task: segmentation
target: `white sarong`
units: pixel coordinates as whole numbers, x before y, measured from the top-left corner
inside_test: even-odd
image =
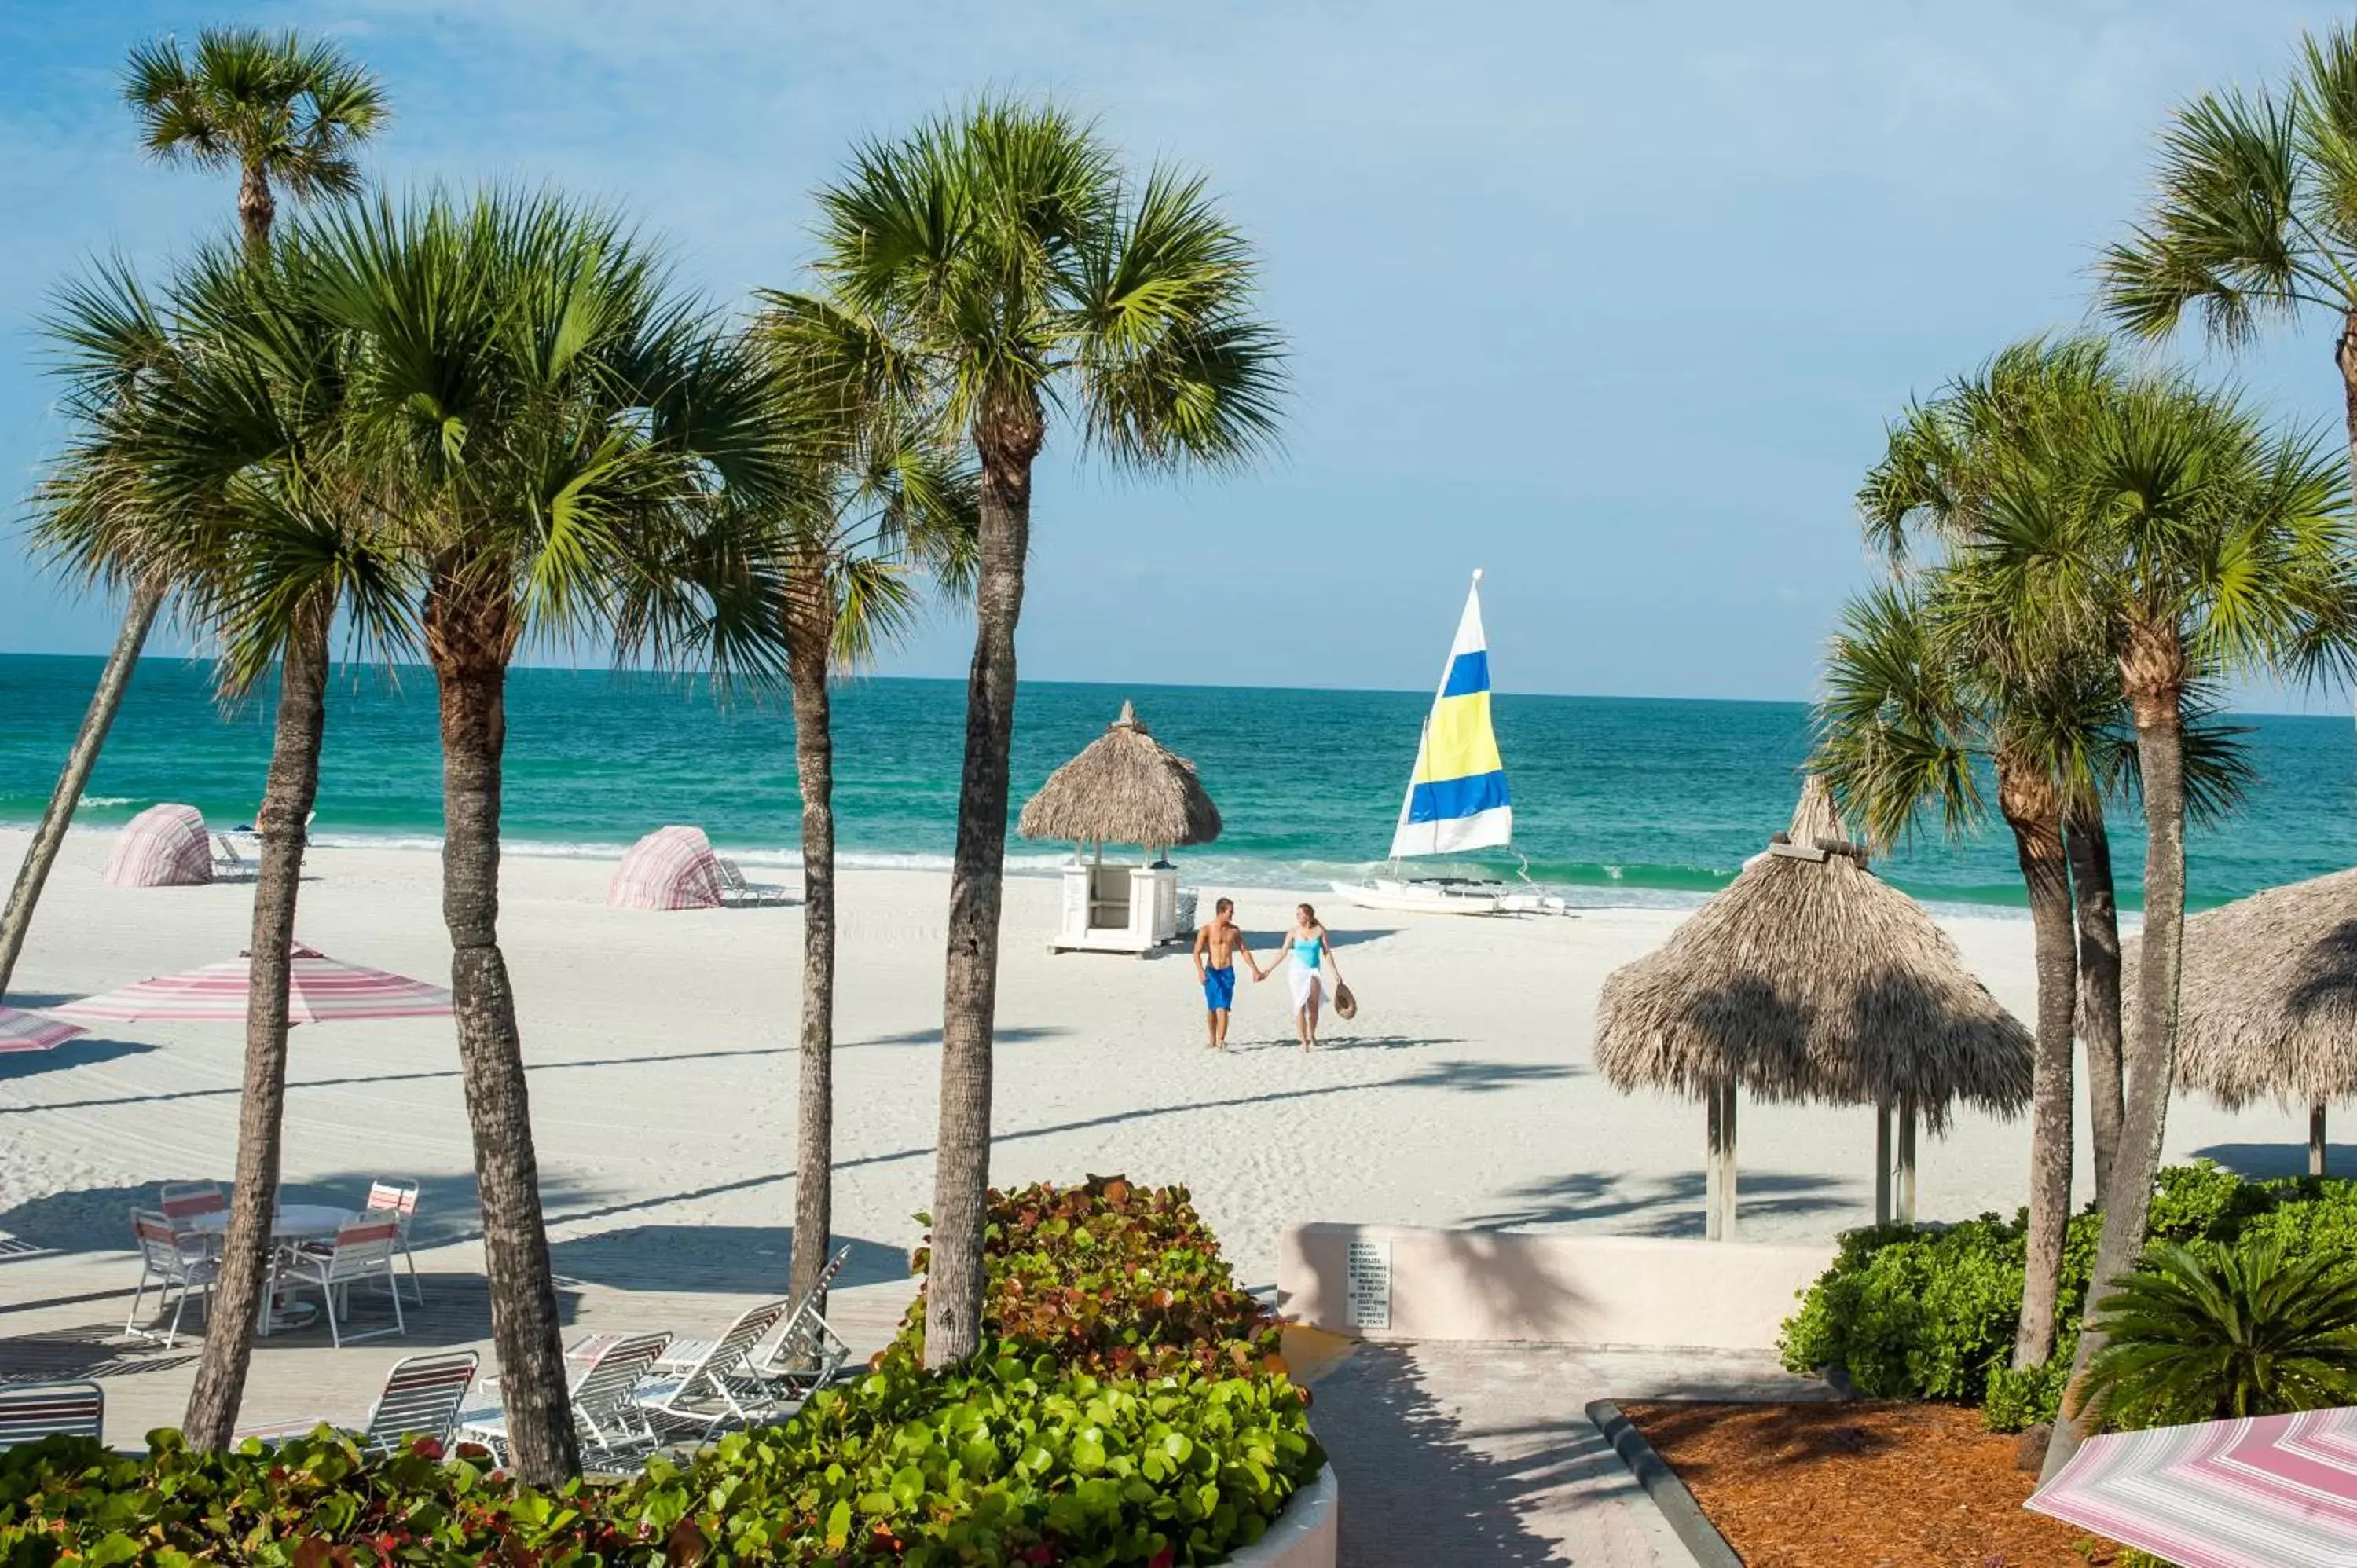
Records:
[[[1288,961],[1287,977],[1294,1010],[1297,1013],[1307,1009],[1312,1002],[1322,998],[1322,975],[1320,970],[1303,963],[1297,958]]]

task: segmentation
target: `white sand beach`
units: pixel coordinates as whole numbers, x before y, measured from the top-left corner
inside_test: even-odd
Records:
[[[1279,980],[1241,988],[1232,1055],[1204,1050],[1200,997],[1182,950],[1154,960],[1047,953],[1055,883],[1009,880],[1000,984],[994,1176],[1001,1184],[1113,1171],[1189,1185],[1248,1280],[1271,1278],[1281,1228],[1317,1219],[1699,1235],[1701,1111],[1672,1098],[1620,1095],[1593,1074],[1588,1040],[1604,973],[1658,943],[1681,916],[1642,909],[1506,922],[1368,915],[1324,900],[1361,1012],[1313,1057],[1293,1047]],[[511,854],[504,870],[502,934],[521,1004],[539,1155],[560,1270],[619,1247],[657,1272],[777,1241],[791,1211],[800,912],[787,909],[650,913],[605,908],[606,864]],[[124,1245],[124,1208],[166,1179],[231,1176],[242,1035],[233,1026],[124,1026],[48,1053],[0,1057],[0,1230],[39,1246],[85,1252]],[[875,1279],[918,1237],[931,1183],[945,875],[857,870],[842,878],[836,1224]],[[307,1026],[294,1034],[285,1174],[290,1188],[353,1189],[379,1172],[423,1179],[427,1235],[457,1240],[470,1230],[471,1160],[453,1042],[447,1020]],[[73,834],[52,880],[10,1000],[29,1006],[237,954],[247,934],[249,891],[239,886],[133,890],[101,886],[104,835]],[[1740,1132],[1746,1239],[1820,1240],[1867,1219],[1872,1123],[1863,1109],[1747,1106]],[[328,849],[310,855],[298,930],[328,954],[439,981],[447,975],[436,855],[420,851]],[[1922,1155],[1921,1213],[1956,1218],[2022,1201],[2028,1126],[1965,1115]],[[2295,1167],[2305,1120],[2267,1106],[2232,1114],[2181,1098],[2171,1116],[2170,1157],[2208,1151],[2274,1175]],[[1989,916],[1945,921],[1969,963],[2019,1014],[2032,1000],[2028,922]],[[1238,889],[1247,929],[1273,931],[1291,897]],[[0,875],[12,874],[27,835],[0,833]]]

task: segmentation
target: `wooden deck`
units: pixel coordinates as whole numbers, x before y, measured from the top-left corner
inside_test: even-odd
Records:
[[[124,1321],[140,1269],[136,1255],[127,1251],[0,1253],[0,1382],[95,1380],[106,1392],[106,1440],[118,1447],[139,1448],[150,1429],[178,1425],[194,1377],[204,1328],[192,1304],[176,1347],[124,1335]],[[256,1340],[240,1424],[260,1426],[319,1418],[355,1424],[365,1417],[390,1366],[404,1357],[471,1347],[482,1353],[485,1374],[495,1370],[488,1291],[479,1242],[467,1241],[417,1253],[424,1304],[404,1303],[408,1332],[335,1348],[324,1323]],[[744,1291],[741,1268],[727,1281],[698,1277],[664,1249],[616,1246],[599,1266],[597,1283],[559,1273],[559,1300],[568,1339],[586,1331],[665,1331],[709,1338],[746,1307],[784,1294],[782,1280],[769,1293]],[[888,1342],[914,1290],[905,1278],[838,1289],[831,1294],[828,1317],[863,1359]],[[363,1332],[393,1323],[383,1297],[355,1293],[351,1329]]]

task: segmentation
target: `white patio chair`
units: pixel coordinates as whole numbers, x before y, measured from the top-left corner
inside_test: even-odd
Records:
[[[371,1211],[348,1219],[329,1243],[312,1243],[288,1250],[278,1269],[278,1280],[290,1288],[318,1287],[335,1346],[340,1348],[346,1338],[341,1319],[349,1316],[350,1285],[371,1280],[381,1280],[393,1305],[395,1326],[350,1336],[354,1341],[406,1333],[393,1259],[400,1234],[396,1218],[389,1212]]]
[[[570,1402],[585,1463],[610,1470],[635,1468],[662,1440],[634,1398],[635,1391],[671,1339],[667,1333],[652,1333],[619,1338],[608,1344],[571,1379]],[[459,1439],[481,1443],[507,1463],[507,1420],[503,1408],[483,1407],[459,1415]],[[485,1389],[496,1386],[497,1380],[489,1380]]]
[[[218,881],[243,881],[254,879],[258,874],[258,863],[247,858],[225,834],[216,832],[211,835],[213,847],[211,861],[212,876]]]
[[[793,901],[792,890],[782,885],[748,882],[737,864],[727,857],[715,856],[720,874],[722,904],[728,907],[764,907],[788,904]]]
[[[447,1444],[457,1433],[459,1416],[479,1366],[479,1355],[472,1350],[406,1359],[394,1363],[363,1427],[350,1434],[366,1455],[393,1453],[407,1440],[425,1436]],[[304,1435],[328,1423],[324,1417],[242,1430],[235,1435],[277,1442]]]
[[[220,1186],[212,1181],[160,1184],[158,1212],[176,1224],[207,1214],[224,1213],[228,1207],[227,1197]]]
[[[102,1442],[104,1395],[98,1383],[85,1382],[31,1384],[0,1387],[0,1452],[57,1435],[79,1436]]]
[[[781,1329],[778,1344],[754,1350],[748,1358],[748,1366],[758,1375],[769,1378],[801,1307],[823,1298],[848,1259],[852,1249],[847,1245],[839,1249],[826,1262],[808,1296],[802,1302],[791,1304],[793,1309],[786,1315],[787,1328]],[[666,1375],[685,1371],[709,1356],[716,1341],[694,1338],[674,1338],[657,1364],[656,1372]]]
[[[789,1302],[780,1299],[747,1309],[677,1375],[660,1377],[635,1389],[633,1396],[651,1422],[666,1437],[705,1438],[730,1423],[748,1424],[760,1417],[775,1401],[770,1381],[755,1373],[748,1361],[751,1351],[788,1311]],[[665,1359],[676,1358],[675,1348]]]
[[[157,1339],[168,1348],[176,1344],[180,1319],[191,1291],[203,1291],[208,1310],[210,1289],[218,1280],[219,1262],[206,1238],[180,1233],[161,1213],[133,1208],[131,1217],[143,1269],[124,1325],[124,1336]],[[158,1314],[168,1300],[172,1309],[170,1323],[162,1336],[135,1326],[145,1294],[152,1281],[159,1288]]]
[[[411,1248],[411,1230],[420,1196],[420,1184],[414,1179],[377,1177],[372,1184],[365,1206],[369,1211],[388,1211],[396,1215],[399,1227],[398,1249],[406,1267],[414,1301],[422,1305],[423,1296]]]

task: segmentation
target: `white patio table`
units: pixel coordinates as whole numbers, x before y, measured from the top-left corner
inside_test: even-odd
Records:
[[[273,1240],[282,1245],[298,1245],[304,1242],[332,1239],[354,1212],[332,1205],[293,1204],[280,1206],[274,1213]],[[278,1303],[274,1281],[273,1288],[265,1291],[259,1329],[261,1337],[268,1337],[274,1330],[307,1325],[317,1312],[309,1303]],[[229,1215],[226,1209],[189,1217],[188,1229],[216,1237],[225,1234]]]

